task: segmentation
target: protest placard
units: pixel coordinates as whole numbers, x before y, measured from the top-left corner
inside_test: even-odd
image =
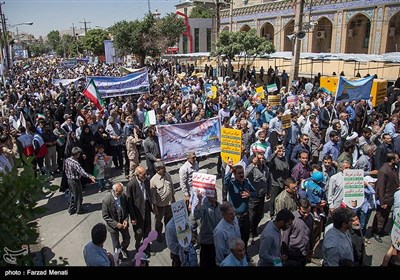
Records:
[[[199,191],[204,195],[208,197],[215,197],[216,183],[216,175],[206,174],[204,173],[194,172],[192,178],[192,184],[193,190],[194,190],[196,194],[198,190]]]
[[[364,171],[361,169],[347,169],[343,171],[344,179],[344,184],[343,203],[347,205],[350,208],[355,209],[360,207],[364,201]]]
[[[221,130],[221,157],[224,162],[228,162],[230,158],[233,162],[233,164],[237,164],[241,159],[241,155],[242,135],[242,131],[237,129],[223,128]]]
[[[282,129],[286,129],[290,127],[291,125],[291,118],[290,114],[286,114],[288,115],[283,115],[282,118]]]

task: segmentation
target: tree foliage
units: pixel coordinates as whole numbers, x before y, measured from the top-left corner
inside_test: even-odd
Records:
[[[83,43],[85,49],[90,51],[94,53],[92,54],[96,56],[100,55],[104,55],[104,40],[106,40],[110,39],[109,36],[108,31],[100,29],[94,29],[90,30],[86,33],[84,38]]]
[[[124,21],[118,22],[111,27],[110,30],[113,36],[113,41],[115,49],[122,55],[133,54],[137,56],[142,66],[146,56],[150,56],[157,57],[169,47],[174,46],[177,42],[181,34],[185,29],[183,21],[174,14],[170,14],[161,19],[155,19],[150,13],[142,20],[137,20],[128,22]]]
[[[53,30],[52,31],[51,30],[47,36],[48,40],[48,41],[52,49],[52,50],[56,51],[58,49],[61,42],[61,37],[59,31]]]
[[[256,56],[268,53],[272,53],[275,52],[275,48],[273,44],[264,37],[259,37],[255,29],[251,29],[251,30],[247,32],[241,31],[238,32],[222,31],[219,36],[219,40],[217,42],[215,55],[225,55],[233,58],[237,55],[242,53],[247,56]]]
[[[237,32],[223,31],[220,33],[219,38],[216,44],[216,50],[213,55],[222,55],[230,58],[228,61],[228,67],[229,73],[231,68],[231,59],[234,60],[236,55],[238,55],[244,56],[244,63],[246,66],[248,62],[247,59],[248,57],[252,57],[252,62],[248,64],[250,65],[253,63],[256,57],[261,55],[275,52],[275,48],[271,41],[268,40],[264,37],[258,37],[256,29],[252,29],[247,32],[241,31]],[[231,73],[227,74],[231,76]],[[240,56],[239,57],[240,62]]]
[[[215,13],[213,8],[208,5],[207,5],[204,3],[197,2],[194,7],[193,7],[189,16],[191,18],[213,18]]]
[[[51,48],[50,46],[45,44],[42,42],[34,42],[36,43],[28,44],[27,47],[29,53],[29,57],[35,57],[40,56],[47,53],[51,50]]]
[[[175,13],[170,13],[165,16],[162,21],[157,22],[159,26],[160,35],[161,34],[163,34],[166,40],[166,43],[165,41],[167,47],[173,47],[177,42],[180,36],[185,30],[184,22],[182,18],[178,17]]]
[[[13,251],[21,250],[22,246],[36,243],[38,236],[36,225],[34,222],[38,215],[45,211],[43,206],[37,207],[37,202],[48,192],[56,190],[59,186],[54,186],[49,183],[44,176],[39,175],[35,178],[33,169],[28,165],[21,172],[15,167],[9,174],[0,173],[0,216],[1,226],[0,237],[1,251],[7,249]],[[14,259],[18,265],[32,265],[30,254],[23,256],[19,256]],[[6,260],[10,261],[10,257],[0,258],[0,266],[9,265]]]

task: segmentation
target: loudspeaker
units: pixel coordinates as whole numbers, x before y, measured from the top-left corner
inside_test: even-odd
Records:
[[[306,34],[304,31],[300,31],[296,33],[296,37],[300,40],[304,38],[305,38]]]
[[[286,36],[290,39],[288,40],[294,40],[296,36],[295,34],[290,34],[292,35],[288,35]]]

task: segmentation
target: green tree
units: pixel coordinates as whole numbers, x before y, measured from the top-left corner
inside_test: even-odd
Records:
[[[52,31],[51,30],[47,36],[48,41],[53,51],[57,51],[58,48],[59,50],[61,43],[61,37],[59,31],[53,30]]]
[[[231,58],[227,61],[234,60],[235,56],[240,54],[238,62],[238,66],[242,55],[244,58],[244,64],[247,66],[251,66],[255,59],[256,58],[262,55],[275,52],[275,48],[272,42],[263,37],[258,37],[256,29],[252,29],[247,32],[242,31],[236,32],[224,31],[220,33],[218,40],[216,44],[216,48],[215,55],[222,55]],[[247,58],[252,58],[252,62],[248,63]],[[232,65],[228,64],[228,70],[230,71]],[[231,76],[231,73],[227,74]]]
[[[109,36],[108,31],[100,29],[93,29],[91,30],[90,30],[86,33],[84,38],[83,43],[85,49],[91,51],[95,56],[104,55],[104,40],[106,40],[110,39]]]
[[[185,30],[184,22],[174,14],[170,14],[161,19],[156,19],[150,13],[141,21],[137,20],[128,22],[124,21],[118,22],[111,27],[110,30],[113,36],[113,40],[114,46],[119,53],[123,55],[132,54],[136,55],[141,65],[143,67],[146,56],[150,56],[157,57],[169,47],[174,46],[177,42],[181,33]]]
[[[180,36],[185,30],[184,22],[182,18],[178,17],[175,13],[170,13],[165,16],[162,20],[157,22],[159,27],[159,30],[160,34],[163,34],[166,40],[166,47],[173,47],[177,42]]]
[[[28,53],[29,53],[29,57],[35,57],[40,56],[47,53],[51,50],[51,48],[50,46],[45,44],[42,42],[37,42],[27,45]]]
[[[57,190],[58,186],[50,185],[49,181],[42,175],[35,177],[33,168],[27,166],[21,171],[15,167],[10,173],[0,173],[0,219],[1,223],[0,240],[2,255],[7,254],[6,250],[16,251],[21,250],[22,246],[28,246],[35,243],[38,237],[38,233],[36,225],[34,221],[37,217],[45,211],[44,206],[37,206],[38,200],[43,198],[48,192]],[[29,254],[16,257],[17,265],[32,265],[32,259]],[[9,262],[13,260],[10,256],[0,258],[0,266],[9,265]]]
[[[191,18],[213,18],[215,13],[213,8],[208,5],[207,5],[204,3],[197,2],[194,7],[193,7],[189,16]]]

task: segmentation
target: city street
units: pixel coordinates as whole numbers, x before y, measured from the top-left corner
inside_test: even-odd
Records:
[[[57,192],[41,200],[38,205],[45,205],[47,209],[46,213],[38,219],[38,223],[40,235],[40,244],[46,254],[47,260],[51,258],[56,259],[60,257],[66,258],[70,266],[85,266],[83,255],[83,248],[86,243],[92,239],[90,233],[93,226],[99,222],[104,222],[101,213],[101,202],[108,190],[98,194],[96,185],[90,185],[84,189],[83,204],[84,208],[88,210],[88,213],[80,215],[69,215],[67,211],[67,204],[63,193]],[[382,245],[371,237],[371,243],[366,248],[368,259],[367,263],[377,267],[381,264],[383,257],[390,245],[390,236],[384,236]],[[150,266],[171,266],[171,260],[165,242],[161,243],[154,241],[151,248],[156,254],[150,258]],[[216,174],[216,168],[217,156],[213,155],[208,158],[200,161],[200,169],[207,169],[209,174]],[[179,185],[179,169],[183,162],[180,162],[167,166],[167,170],[171,175],[176,189]],[[249,245],[249,254],[254,260],[253,265],[256,265],[258,258],[259,241],[257,237],[255,245]],[[135,256],[134,241],[132,227],[130,227],[131,237],[131,242],[128,248],[130,260]],[[120,173],[109,181],[112,183],[118,182],[127,183],[124,174]],[[108,251],[112,251],[111,238],[108,234],[104,247]],[[267,212],[260,224],[260,231],[266,222],[270,220],[269,214]],[[217,181],[218,198],[221,199],[221,180],[220,177]],[[184,199],[182,191],[176,191],[176,200]],[[54,183],[59,185],[61,177],[56,177]],[[145,167],[145,160],[140,163]],[[118,171],[113,169],[112,174]],[[371,225],[373,218],[373,214],[370,221]],[[268,209],[268,201],[265,208]],[[311,263],[310,266],[316,266]]]

